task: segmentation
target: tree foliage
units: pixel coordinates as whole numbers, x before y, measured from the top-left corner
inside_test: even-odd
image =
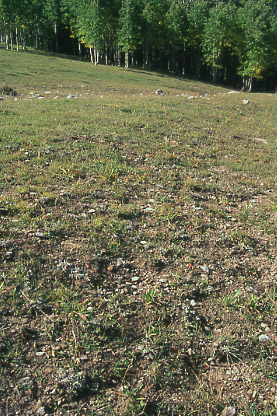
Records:
[[[277,0],[86,0],[0,0],[0,40],[7,49],[32,47],[46,49],[62,53],[71,41],[73,52],[90,57],[93,62],[128,66],[130,65],[199,77],[216,82],[225,82],[235,84],[241,83],[244,89],[252,90],[254,80],[264,80],[274,86],[277,68]]]

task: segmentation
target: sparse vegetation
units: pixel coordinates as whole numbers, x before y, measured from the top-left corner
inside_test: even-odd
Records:
[[[272,94],[235,94],[226,89],[184,79],[162,76],[158,74],[98,66],[44,55],[0,51],[1,71],[0,86],[12,88],[18,95],[4,95],[0,102],[1,148],[0,250],[1,254],[0,309],[1,323],[0,346],[0,407],[3,415],[20,414],[134,416],[220,415],[226,406],[235,406],[238,416],[275,415],[277,410],[276,371],[276,242],[275,238],[276,200],[276,96]],[[164,96],[155,93],[159,87],[165,92]]]

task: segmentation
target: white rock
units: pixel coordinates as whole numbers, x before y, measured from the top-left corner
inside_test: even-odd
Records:
[[[149,207],[144,210],[147,212],[153,212],[156,210],[154,208],[150,207]]]
[[[261,334],[259,337],[259,342],[264,344],[269,342],[270,340],[270,339],[267,335]]]
[[[267,140],[266,140],[262,138],[255,138],[257,137],[253,138],[254,141],[261,142],[267,144],[268,143]]]
[[[37,412],[38,415],[40,416],[44,416],[46,413],[44,407],[40,407]]]
[[[200,267],[204,272],[208,274],[210,272],[209,267],[208,267],[204,265],[205,266],[200,266]]]

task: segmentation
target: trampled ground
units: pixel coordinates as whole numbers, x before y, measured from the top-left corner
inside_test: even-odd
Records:
[[[237,415],[275,415],[277,410],[276,367],[277,342],[276,319],[276,162],[277,100],[274,94],[244,94],[190,80],[119,68],[94,67],[88,63],[41,55],[0,51],[1,76],[0,127],[1,166],[0,233],[1,266],[0,299],[1,328],[0,341],[0,408],[3,415],[108,415],[133,416],[221,415],[227,407],[236,409]]]

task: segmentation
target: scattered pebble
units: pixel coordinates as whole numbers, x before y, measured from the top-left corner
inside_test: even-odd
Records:
[[[268,144],[267,140],[266,140],[262,138],[260,138],[254,137],[253,140],[259,142],[263,143]]]
[[[209,267],[208,267],[204,265],[205,266],[200,266],[200,267],[205,273],[209,274],[210,270]]]
[[[159,88],[156,92],[156,94],[164,96],[166,94],[160,89]]]
[[[37,411],[37,414],[40,416],[44,416],[46,413],[44,407],[40,407]]]
[[[236,414],[236,409],[232,407],[225,407],[225,408],[222,413],[221,416],[236,416],[237,412]]]
[[[126,262],[121,258],[118,258],[116,263],[116,267],[120,267],[124,266]]]
[[[269,342],[270,340],[270,339],[267,335],[263,334],[262,333],[259,337],[259,342],[265,344]]]
[[[45,236],[46,235],[42,232],[39,232],[39,231],[35,233],[35,236],[40,238],[44,238]]]
[[[153,212],[156,210],[151,207],[149,207],[145,209],[145,212]]]
[[[31,377],[24,377],[19,380],[19,383],[21,387],[26,389],[30,389],[32,388],[34,383]]]

